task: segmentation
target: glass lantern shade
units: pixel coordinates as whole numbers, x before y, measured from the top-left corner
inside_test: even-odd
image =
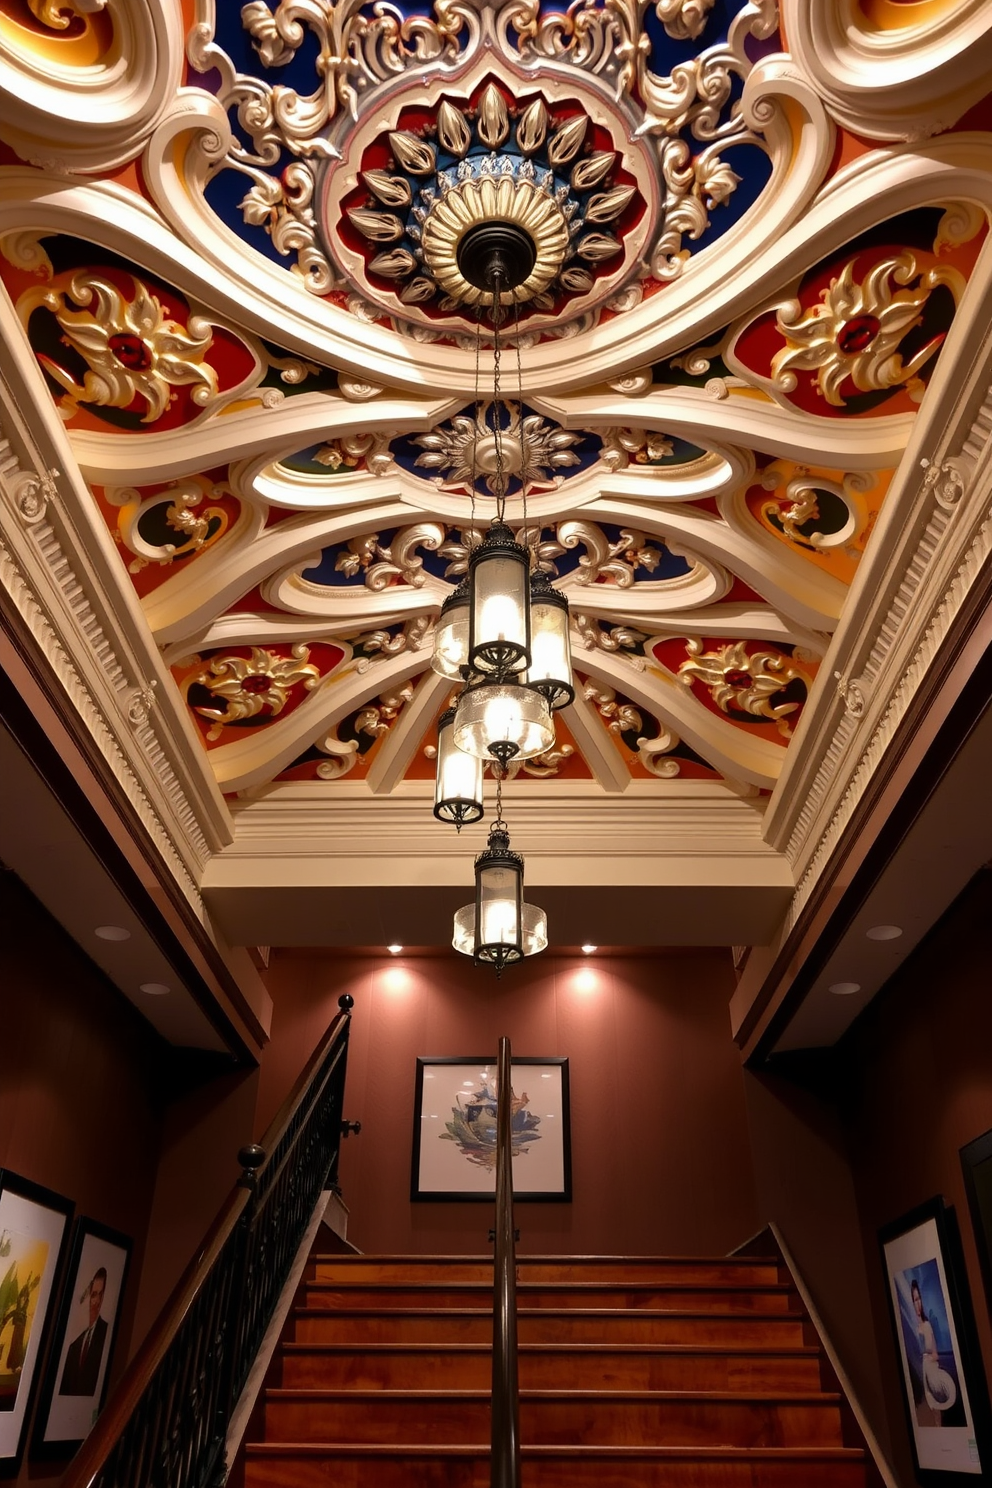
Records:
[[[508,833],[503,826],[496,824],[490,830],[488,846],[475,860],[475,878],[476,882],[474,960],[493,965],[499,975],[504,967],[521,959],[524,955],[522,898],[524,865],[522,856],[510,850]]]
[[[473,549],[470,558],[470,590],[469,665],[473,671],[501,677],[525,670],[530,660],[529,556],[527,549],[514,541],[511,528],[495,520],[483,542]]]
[[[547,576],[540,570],[531,575],[531,660],[526,679],[528,684],[544,696],[553,710],[563,707],[574,701],[575,693],[572,678],[569,631],[569,610],[567,598],[552,586]]]
[[[480,820],[483,815],[483,763],[481,759],[468,754],[456,746],[453,735],[455,709],[449,709],[439,718],[434,813],[437,819],[460,827]]]
[[[453,680],[461,680],[468,662],[469,640],[470,590],[468,580],[464,579],[444,601],[435,631],[434,648],[431,664],[434,671]]]
[[[547,920],[546,914],[540,907],[524,902],[522,906],[522,945],[524,957],[535,955],[546,949],[548,943]],[[457,910],[454,916],[452,946],[461,953],[472,957],[475,953],[475,937],[476,907],[474,901]]]
[[[452,731],[454,743],[458,749],[481,760],[494,758],[504,767],[513,758],[525,759],[540,755],[554,744],[555,733],[548,702],[541,694],[520,682],[510,681],[479,682],[465,689],[458,700]]]

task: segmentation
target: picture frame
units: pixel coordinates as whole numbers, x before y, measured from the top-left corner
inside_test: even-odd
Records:
[[[981,1270],[987,1305],[992,1312],[992,1129],[966,1144],[959,1150],[972,1227]]]
[[[105,1399],[131,1257],[132,1239],[91,1219],[80,1217],[75,1224],[35,1421],[31,1456],[48,1458],[68,1456],[77,1451],[97,1419]]]
[[[992,1468],[988,1429],[989,1407],[955,1217],[939,1195],[881,1229],[879,1237],[915,1471],[920,1484],[946,1485],[985,1481]]]
[[[480,1058],[456,1057],[417,1058],[415,1093],[411,1201],[493,1202],[495,1192],[496,1058],[487,1055]],[[571,1202],[571,1161],[568,1059],[560,1057],[513,1057],[512,1062],[513,1089],[520,1104],[514,1112],[513,1163],[514,1199],[518,1202]]]
[[[42,1360],[74,1205],[71,1200],[7,1169],[0,1169],[0,1471],[14,1472],[20,1460],[31,1401]]]

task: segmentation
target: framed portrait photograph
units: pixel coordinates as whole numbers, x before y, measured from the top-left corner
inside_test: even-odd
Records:
[[[104,1403],[132,1247],[131,1239],[86,1218],[80,1218],[75,1226],[36,1418],[31,1452],[40,1457],[66,1456],[78,1448],[92,1427]]]
[[[948,1484],[969,1479],[986,1482],[992,1466],[988,1442],[988,1397],[980,1362],[954,1218],[938,1196],[879,1231],[911,1442],[918,1480],[924,1484]]]
[[[495,1195],[497,1076],[496,1058],[418,1058],[416,1074],[411,1199],[430,1201],[492,1201]],[[514,1199],[520,1201],[571,1201],[568,1064],[565,1058],[514,1057],[512,1061],[512,1164]]]
[[[19,1459],[30,1400],[38,1372],[73,1206],[71,1201],[7,1170],[0,1169],[0,1464],[15,1464]]]

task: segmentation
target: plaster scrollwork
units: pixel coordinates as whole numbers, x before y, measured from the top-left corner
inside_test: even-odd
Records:
[[[688,659],[679,666],[679,680],[687,689],[697,682],[708,690],[714,702],[725,713],[735,712],[773,721],[782,737],[792,737],[791,715],[799,710],[802,702],[781,696],[792,683],[800,683],[804,699],[813,682],[808,673],[783,653],[767,651],[748,652],[745,642],[732,643],[713,651],[706,651],[701,639],[689,638],[686,647]]]
[[[972,472],[971,463],[965,455],[950,457],[938,463],[925,462],[924,488],[932,491],[936,503],[945,513],[954,514],[968,486]]]
[[[4,120],[4,137],[24,160],[57,173],[96,173],[114,169],[135,157],[171,103],[182,75],[183,40],[179,7],[156,0],[131,0],[126,4],[108,5],[107,0],[28,0],[34,15],[57,36],[78,16],[83,19],[102,11],[110,18],[113,39],[93,63],[84,66],[61,60],[56,50],[19,43],[10,28],[0,33],[0,115]]]
[[[50,503],[58,499],[57,483],[60,473],[56,468],[37,473],[32,471],[20,471],[11,478],[8,489],[8,498],[20,518],[26,525],[31,526],[45,518]]]
[[[798,467],[794,479],[785,481],[780,471],[773,468],[763,473],[760,484],[766,489],[776,493],[775,499],[763,506],[763,513],[797,547],[823,552],[839,549],[856,559],[860,558],[860,549],[855,545],[864,533],[870,515],[865,497],[877,485],[877,477],[869,471],[847,473],[839,480]],[[833,497],[846,515],[825,531],[814,525],[824,520],[821,510],[823,493]]]
[[[643,735],[644,721],[641,710],[631,703],[618,700],[615,689],[600,682],[588,682],[583,691],[587,701],[593,703],[609,730],[618,740],[627,734],[634,736],[633,746],[628,745],[634,757],[650,774],[662,779],[672,779],[678,777],[681,768],[678,759],[669,757],[682,741],[674,729],[660,724],[658,735],[649,739]]]
[[[904,26],[876,26],[857,0],[825,0],[814,5],[805,0],[782,0],[784,19],[793,54],[824,99],[833,116],[848,129],[871,139],[921,141],[951,127],[986,90],[992,55],[992,18],[985,0],[953,0],[933,6],[906,6]]]

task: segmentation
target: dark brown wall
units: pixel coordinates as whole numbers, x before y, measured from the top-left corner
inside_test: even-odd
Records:
[[[966,1199],[959,1156],[960,1147],[992,1127],[992,978],[989,971],[989,928],[992,923],[992,873],[982,873],[856,1024],[843,1049],[843,1110],[848,1150],[858,1197],[879,1352],[897,1466],[904,1482],[913,1480],[877,1235],[878,1228],[938,1193],[955,1207],[962,1234],[967,1274],[987,1376],[992,1377],[992,1331]]]
[[[494,1054],[500,1033],[510,1035],[514,1054],[568,1056],[570,1064],[574,1200],[571,1204],[520,1206],[521,1249],[534,1252],[723,1253],[745,1239],[758,1227],[747,1138],[743,1078],[726,1016],[733,969],[724,951],[697,951],[642,958],[544,957],[508,972],[501,982],[454,955],[351,961],[325,953],[276,955],[268,979],[275,1005],[272,1047],[262,1068],[258,1118],[260,1128],[283,1097],[305,1054],[326,1026],[343,991],[355,996],[345,1115],[363,1122],[362,1136],[345,1144],[340,1167],[344,1198],[352,1210],[350,1238],[365,1251],[483,1252],[492,1214],[488,1206],[409,1202],[415,1066],[417,1056]]]
[[[117,1371],[128,1355],[137,1295],[134,1279],[140,1274],[159,1140],[159,1117],[151,1087],[161,1047],[155,1035],[9,871],[0,870],[0,1165],[73,1199],[77,1215],[86,1215],[135,1238],[132,1278],[125,1301],[115,1359]],[[24,1467],[17,1483],[26,1483],[58,1471],[50,1467]]]

